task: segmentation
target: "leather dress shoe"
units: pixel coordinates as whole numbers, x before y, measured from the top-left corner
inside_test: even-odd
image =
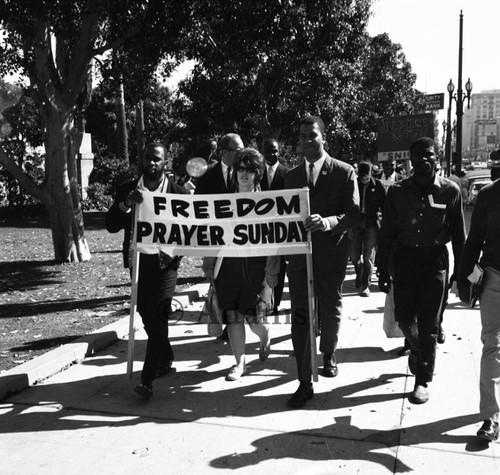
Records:
[[[159,364],[155,373],[155,378],[161,378],[161,377],[166,375],[172,371],[172,360],[170,360],[165,363]]]
[[[312,399],[314,395],[312,383],[308,382],[300,382],[299,388],[297,390],[290,398],[287,403],[288,406],[294,408],[299,408],[304,406],[308,400]]]
[[[410,349],[407,343],[406,339],[405,338],[403,347],[402,347],[397,351],[397,355],[400,356],[406,356],[410,354]]]
[[[370,297],[371,294],[370,291],[369,287],[364,287],[359,293],[360,296],[365,297]]]
[[[323,368],[322,373],[324,377],[330,377],[328,378],[336,377],[338,374],[338,367],[334,358],[333,354],[331,354],[325,353],[323,357]]]
[[[442,327],[440,325],[438,332],[437,339],[437,343],[442,344],[444,344],[446,339],[446,335]]]
[[[145,399],[150,399],[153,395],[152,387],[151,383],[143,382],[142,382],[136,386],[134,391]]]
[[[409,396],[409,401],[414,404],[422,404],[426,403],[429,399],[429,394],[427,389],[425,386],[416,384],[414,389],[413,391]]]
[[[483,440],[489,441],[493,441],[499,439],[499,424],[491,419],[483,420],[483,424],[477,433],[477,437]]]

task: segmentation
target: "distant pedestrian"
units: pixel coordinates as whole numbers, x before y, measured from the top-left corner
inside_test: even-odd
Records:
[[[141,383],[134,388],[137,393],[146,398],[153,396],[152,384],[154,379],[169,372],[175,357],[168,338],[168,319],[177,279],[177,271],[181,258],[167,255],[161,252],[156,254],[140,254],[137,296],[137,308],[143,322],[148,338],[143,369],[141,375]],[[131,268],[129,256],[133,218],[132,208],[134,204],[139,205],[143,200],[143,191],[184,194],[188,192],[165,176],[165,172],[171,169],[165,146],[159,142],[147,144],[142,158],[144,172],[142,177],[119,186],[116,191],[114,202],[106,214],[106,229],[113,234],[124,229],[123,254],[125,268]]]
[[[451,238],[456,266],[458,266],[465,237],[465,227],[460,192],[457,186],[446,179],[436,175],[435,168],[438,147],[431,138],[423,137],[413,142],[410,149],[410,158],[414,172],[412,176],[391,186],[388,191],[383,214],[377,254],[377,264],[380,290],[388,292],[392,282],[394,287],[395,318],[410,346],[409,370],[416,375],[414,391],[409,396],[410,402],[417,404],[427,402],[429,397],[427,386],[433,379],[440,314],[447,287],[447,279],[449,263],[447,244]],[[393,280],[389,272],[391,258],[394,271]]]
[[[390,186],[399,181],[403,180],[404,176],[396,171],[396,166],[394,161],[391,157],[386,160],[381,162],[382,164],[382,173],[380,179],[382,183],[386,189]]]
[[[491,441],[499,438],[500,386],[500,320],[499,316],[500,300],[500,181],[498,179],[480,189],[472,214],[470,229],[462,254],[457,280],[457,284],[460,300],[469,303],[469,284],[468,277],[472,272],[475,264],[479,262],[484,271],[482,292],[479,298],[481,322],[481,339],[483,346],[480,368],[480,398],[479,415],[483,423],[477,434],[480,439]]]
[[[264,141],[263,148],[263,153],[266,169],[261,181],[260,186],[262,191],[273,190],[283,190],[285,183],[285,178],[288,168],[279,162],[279,158],[280,150],[278,140],[269,138]],[[281,302],[283,293],[286,271],[286,261],[285,256],[280,256],[280,266],[277,284],[274,289],[274,304],[273,313],[278,314],[278,308]]]
[[[359,219],[352,232],[351,249],[351,260],[355,268],[356,276],[355,285],[360,291],[360,295],[366,297],[370,297],[370,286],[374,265],[381,219],[385,200],[386,193],[381,181],[372,177],[372,164],[369,162],[361,162],[358,166],[357,176],[360,204],[360,212]]]

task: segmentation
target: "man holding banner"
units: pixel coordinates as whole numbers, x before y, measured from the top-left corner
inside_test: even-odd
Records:
[[[168,320],[172,298],[175,291],[177,272],[181,257],[170,257],[156,248],[156,253],[140,254],[138,280],[132,282],[133,292],[136,285],[137,307],[143,321],[148,338],[145,359],[140,384],[136,386],[135,391],[146,399],[152,396],[152,381],[170,370],[174,355],[168,337]],[[160,141],[146,145],[143,157],[143,175],[140,179],[131,181],[117,188],[114,202],[106,214],[106,229],[113,234],[124,229],[123,254],[125,267],[131,267],[129,256],[133,226],[138,225],[134,221],[135,217],[134,206],[142,203],[147,192],[183,194],[187,193],[182,187],[167,179],[164,172],[169,169],[165,146]]]
[[[318,324],[321,333],[320,350],[323,354],[323,368],[322,373],[324,377],[336,377],[338,370],[335,354],[337,346],[341,315],[342,284],[344,280],[348,260],[349,246],[347,231],[353,227],[359,214],[359,196],[355,173],[352,167],[329,156],[324,149],[325,139],[325,126],[321,118],[313,116],[306,116],[299,121],[299,144],[306,161],[288,172],[285,177],[285,189],[309,188],[310,212],[304,223],[312,238],[312,254],[314,297],[317,304]],[[290,255],[287,269],[292,310],[292,341],[297,364],[299,387],[289,400],[288,405],[294,408],[302,407],[313,397],[312,378],[311,339],[309,319],[316,317],[309,312],[307,260],[305,255]]]

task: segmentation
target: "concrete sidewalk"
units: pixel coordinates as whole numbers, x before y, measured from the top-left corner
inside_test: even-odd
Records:
[[[281,316],[271,324],[272,353],[264,364],[258,360],[258,339],[247,330],[247,354],[248,374],[236,382],[225,382],[225,376],[234,360],[229,347],[206,335],[206,324],[198,322],[202,302],[197,300],[185,308],[181,318],[170,325],[176,360],[174,373],[155,381],[153,399],[144,401],[132,391],[139,378],[145,346],[145,335],[142,330],[137,333],[133,382],[126,378],[128,317],[88,339],[92,341],[114,333],[119,341],[58,373],[57,354],[45,357],[45,365],[56,360],[50,371],[56,374],[0,403],[0,444],[2,456],[0,474],[137,474],[149,472],[163,474],[194,474],[226,471],[265,474],[382,474],[412,472],[416,474],[499,474],[498,443],[487,444],[477,440],[475,434],[480,425],[478,418],[478,378],[481,349],[479,311],[466,309],[452,296],[445,317],[446,343],[439,346],[435,380],[430,386],[430,402],[419,406],[410,404],[406,397],[413,388],[414,379],[407,370],[407,357],[396,356],[403,339],[387,339],[382,330],[382,317],[385,295],[374,291],[369,299],[356,295],[351,268],[344,289],[344,313],[338,354],[339,376],[333,379],[320,378],[314,386],[315,396],[303,410],[288,410],[286,400],[297,388],[295,365],[290,338],[289,302],[283,302]],[[4,388],[7,380],[37,381],[37,364],[35,360],[2,377]],[[86,341],[86,353],[95,343]],[[204,293],[201,286],[191,296]]]

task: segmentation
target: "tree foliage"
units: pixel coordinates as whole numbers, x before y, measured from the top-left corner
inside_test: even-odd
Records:
[[[347,127],[349,131],[348,142],[343,146],[349,151],[349,155],[359,158],[370,159],[376,155],[376,123],[379,118],[410,114],[414,112],[423,95],[414,88],[416,77],[399,44],[393,44],[387,34],[383,34],[373,37],[367,37],[363,55],[360,59],[361,63],[360,85],[357,95],[345,117]]]
[[[257,0],[252,2],[233,2],[213,7],[214,20],[208,23],[200,20],[197,41],[190,45],[189,53],[198,60],[192,75],[180,86],[187,101],[180,107],[191,136],[220,135],[231,130],[240,132],[248,141],[273,136],[292,146],[296,140],[294,125],[297,118],[306,113],[320,114],[329,127],[328,142],[332,153],[345,159],[373,154],[375,138],[375,118],[412,110],[415,93],[413,89],[415,78],[398,45],[393,45],[386,36],[370,38],[366,30],[372,0],[347,1]],[[201,4],[196,12],[197,18],[207,18]],[[378,86],[373,91],[369,89],[375,82]]]
[[[0,47],[0,75],[21,73],[29,78],[31,86],[37,91],[37,103],[40,108],[46,153],[45,177],[42,183],[37,183],[28,176],[4,148],[0,147],[0,162],[31,193],[39,198],[48,209],[51,225],[56,260],[61,262],[88,260],[90,255],[84,232],[77,175],[76,156],[78,149],[78,135],[74,125],[88,101],[90,93],[90,73],[94,58],[98,58],[104,74],[110,62],[105,53],[111,50],[121,50],[130,63],[139,66],[128,76],[137,78],[137,83],[149,75],[161,58],[176,51],[183,26],[189,19],[189,2],[170,2],[165,0],[78,0],[70,2],[55,0],[34,1],[30,0],[0,0],[0,27],[4,34]]]

